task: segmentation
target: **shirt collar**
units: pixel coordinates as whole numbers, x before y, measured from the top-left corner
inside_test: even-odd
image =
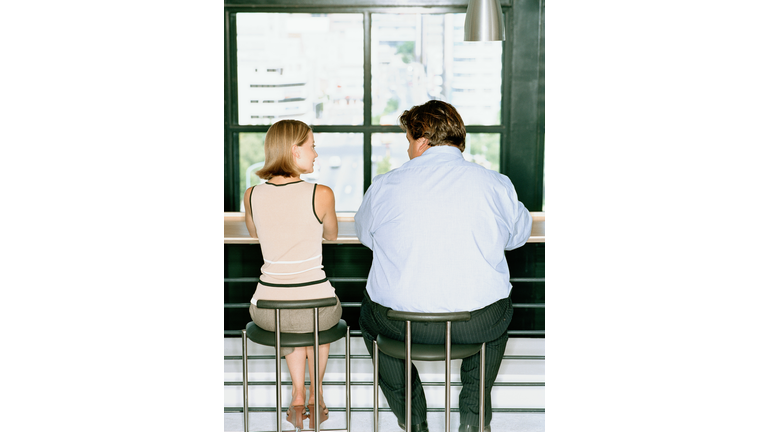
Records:
[[[428,156],[433,157],[439,157],[441,156],[451,158],[463,158],[462,153],[457,147],[449,145],[443,145],[441,146],[433,146],[428,148],[420,157]]]

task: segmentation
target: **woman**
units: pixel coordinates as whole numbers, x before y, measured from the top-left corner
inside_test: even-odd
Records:
[[[252,299],[249,311],[254,323],[265,330],[274,331],[274,311],[256,308],[258,299],[283,300],[308,299],[334,297],[335,291],[322,269],[322,239],[333,240],[337,239],[338,229],[333,191],[327,186],[305,182],[299,178],[300,174],[312,173],[316,154],[313,134],[309,126],[298,120],[282,120],[273,124],[267,132],[265,140],[265,166],[255,174],[268,182],[247,189],[244,196],[245,222],[251,237],[258,237],[264,260],[261,277]],[[287,417],[289,422],[298,427],[303,427],[303,420],[310,416],[310,428],[314,427],[315,403],[320,403],[320,424],[328,418],[328,411],[322,399],[322,379],[326,368],[330,344],[319,345],[319,378],[314,377],[314,347],[282,348],[281,353],[286,359],[292,381],[292,401]],[[291,333],[313,332],[314,314],[311,310],[281,310],[281,331]],[[319,313],[319,330],[326,330],[336,325],[341,317],[341,307],[337,297],[337,306],[320,308]],[[309,362],[310,392],[305,409],[305,380],[304,373],[306,361]],[[315,378],[319,383],[319,395],[314,394]]]

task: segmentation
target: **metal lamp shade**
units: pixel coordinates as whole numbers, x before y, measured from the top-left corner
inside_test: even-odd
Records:
[[[464,41],[505,41],[504,22],[500,4],[498,0],[470,0],[468,6],[464,28],[465,30]]]

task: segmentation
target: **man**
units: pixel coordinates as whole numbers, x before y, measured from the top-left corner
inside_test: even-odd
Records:
[[[498,373],[508,338],[506,332],[512,316],[509,273],[504,251],[522,246],[530,235],[532,220],[527,209],[519,202],[511,181],[505,176],[465,160],[463,156],[466,133],[462,119],[453,106],[442,101],[432,101],[405,111],[399,120],[409,142],[408,152],[410,160],[397,169],[375,177],[355,217],[356,234],[362,243],[373,250],[373,261],[361,307],[360,326],[368,351],[372,353],[372,343],[379,334],[404,341],[404,322],[387,320],[386,310],[433,312],[472,311],[472,319],[452,324],[452,344],[486,343],[485,430],[490,432],[492,385]],[[459,396],[460,431],[478,431],[479,415],[479,353],[462,361],[461,378],[463,388]],[[405,362],[380,353],[380,386],[401,427],[405,424]],[[418,432],[428,431],[425,397],[418,374],[414,367],[411,430]],[[420,323],[412,328],[412,343],[444,344],[444,323]]]

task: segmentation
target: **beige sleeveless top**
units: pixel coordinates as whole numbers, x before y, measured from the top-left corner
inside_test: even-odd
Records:
[[[316,184],[300,181],[281,185],[266,183],[252,188],[250,197],[251,211],[264,260],[259,283],[251,301],[255,305],[258,299],[280,300],[289,300],[323,298],[335,296],[335,290],[326,277],[322,263],[322,238],[323,226],[315,212],[314,203]]]

